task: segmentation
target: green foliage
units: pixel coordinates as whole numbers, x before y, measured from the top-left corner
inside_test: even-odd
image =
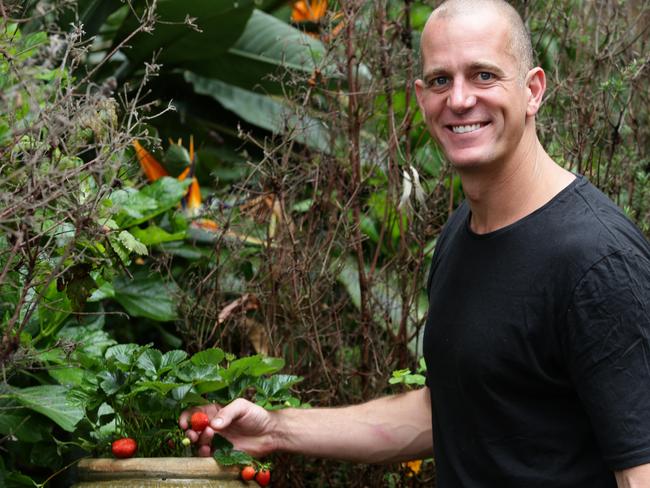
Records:
[[[251,395],[251,399],[268,408],[281,407],[293,398],[290,388],[301,380],[295,376],[274,374],[285,364],[282,360],[258,356],[234,359],[217,348],[202,351],[190,356],[182,350],[172,350],[164,353],[148,345],[118,344],[108,348],[103,355],[93,358],[86,355],[79,358],[83,365],[83,380],[71,390],[70,397],[85,407],[85,421],[77,423],[75,435],[80,437],[80,446],[96,455],[107,455],[112,438],[128,436],[139,442],[138,456],[161,456],[161,442],[183,436],[176,425],[182,409],[214,401],[226,404],[245,393]],[[172,454],[182,455],[184,451],[181,442],[176,442]],[[164,448],[162,455],[170,453]]]
[[[406,369],[394,370],[388,383],[392,385],[400,384],[406,386],[407,388],[420,387],[425,385],[426,381],[426,366],[424,358],[420,358],[418,367],[416,373],[412,373],[410,369]]]
[[[323,405],[355,403],[397,388],[416,388],[424,384],[424,364],[409,369],[420,355],[426,305],[424,286],[428,264],[441,226],[463,197],[460,181],[429,137],[415,100],[412,82],[418,75],[419,33],[432,6],[420,2],[351,5],[331,1],[327,16],[317,22],[289,24],[290,6],[276,1],[189,1],[132,2],[80,0],[64,6],[53,0],[45,19],[37,8],[26,23],[0,24],[0,319],[2,326],[0,359],[5,375],[0,394],[0,485],[33,484],[62,466],[65,451],[77,445],[106,454],[110,439],[121,434],[139,435],[143,454],[185,455],[175,417],[184,406],[248,396],[267,409],[304,406],[292,391],[301,376],[310,401]],[[550,86],[538,124],[543,144],[560,164],[586,175],[616,200],[647,234],[650,220],[646,61],[634,1],[612,7],[571,1],[513,2],[523,11]],[[289,468],[312,484],[428,486],[431,478],[408,476],[401,467],[357,467],[311,462]],[[194,215],[180,209],[190,183],[170,177],[144,184],[130,144],[134,134],[156,155],[172,177],[190,166],[201,184],[203,205]],[[221,440],[215,455],[224,464],[252,461]],[[186,138],[193,133],[197,142],[194,162],[179,140],[162,151],[157,138]],[[54,37],[46,26],[55,19],[62,29]],[[425,201],[417,197],[416,170]],[[213,228],[201,228],[201,219],[210,219]],[[11,10],[6,18],[20,18],[20,12]],[[595,103],[581,103],[587,92]]]

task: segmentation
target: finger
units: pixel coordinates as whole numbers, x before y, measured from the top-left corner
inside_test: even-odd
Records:
[[[242,399],[238,399],[227,405],[216,412],[216,416],[211,420],[210,427],[216,431],[222,430],[226,428],[235,420],[245,415],[250,408],[250,402]]]
[[[211,450],[211,446],[209,445],[202,445],[197,449],[197,453],[199,457],[210,457],[212,453]]]
[[[212,442],[212,440],[214,436],[214,431],[211,427],[207,426],[198,436],[198,444],[201,445],[206,445],[210,446]]]
[[[179,427],[183,430],[187,430],[189,426],[189,419],[191,415],[191,413],[189,410],[185,410],[180,414],[178,422]]]
[[[196,443],[199,438],[199,434],[196,432],[190,429],[189,429],[185,431],[185,434],[188,439],[189,438],[192,443]]]

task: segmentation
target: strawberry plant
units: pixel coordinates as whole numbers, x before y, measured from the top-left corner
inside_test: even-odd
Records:
[[[276,374],[284,365],[284,360],[257,355],[238,359],[217,348],[205,350],[190,356],[185,351],[173,350],[164,353],[148,345],[118,344],[108,348],[103,355],[92,358],[88,356],[78,357],[84,368],[82,381],[72,390],[71,395],[76,401],[85,406],[85,417],[76,427],[77,444],[94,455],[107,456],[111,440],[128,436],[137,442],[139,456],[184,455],[187,449],[182,440],[183,434],[176,424],[182,409],[215,401],[224,404],[244,395],[266,408],[280,408],[284,406],[300,406],[300,402],[289,389],[302,379],[296,376]],[[222,439],[218,439],[225,455],[232,456],[235,451]],[[197,418],[191,422],[204,422],[199,427],[205,428],[205,419]]]

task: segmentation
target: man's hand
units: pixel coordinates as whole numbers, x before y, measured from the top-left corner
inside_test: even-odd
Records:
[[[261,457],[269,454],[274,450],[272,414],[264,409],[244,399],[238,399],[224,407],[214,404],[189,409],[182,412],[179,418],[179,425],[186,433],[191,442],[198,444],[198,456],[207,457],[212,454],[211,445],[215,433],[227,439],[235,449],[243,451],[255,457]],[[192,414],[200,410],[207,414],[211,423],[200,434],[191,429],[189,420]]]

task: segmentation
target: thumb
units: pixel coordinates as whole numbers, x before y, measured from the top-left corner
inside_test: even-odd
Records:
[[[210,426],[216,431],[224,430],[234,422],[248,413],[251,403],[240,398],[226,406],[221,408],[216,416],[212,420]]]

